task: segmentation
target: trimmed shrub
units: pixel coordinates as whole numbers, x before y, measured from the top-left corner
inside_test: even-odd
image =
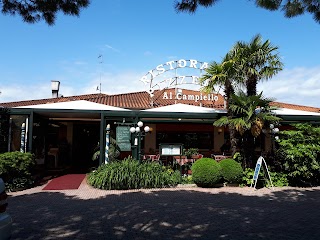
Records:
[[[36,162],[33,155],[30,153],[22,153],[17,151],[15,152],[9,152],[0,154],[0,176],[5,181],[7,190],[11,191],[20,188],[26,188],[31,186],[34,182],[32,176],[33,167],[35,166]]]
[[[192,178],[195,184],[200,187],[212,187],[217,183],[220,181],[222,175],[221,174],[221,168],[218,162],[211,158],[202,158],[198,160],[192,165],[191,171],[192,169]]]
[[[222,172],[222,177],[225,182],[230,183],[240,183],[242,179],[243,174],[243,170],[240,163],[232,159],[225,159],[219,162]]]
[[[116,161],[100,166],[97,170],[90,173],[88,179],[88,183],[94,187],[101,189],[112,190],[112,189],[123,190],[129,189],[152,188],[159,188],[173,186],[179,184],[181,180],[180,172],[178,171],[172,172],[163,167],[159,164],[155,162],[144,162],[139,164],[139,161],[128,158],[121,161]]]

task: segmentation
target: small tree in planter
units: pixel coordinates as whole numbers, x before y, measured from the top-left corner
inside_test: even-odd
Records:
[[[184,155],[188,157],[186,158],[197,158],[197,157],[199,154],[199,149],[197,148],[188,148],[190,149],[185,149],[184,151]]]

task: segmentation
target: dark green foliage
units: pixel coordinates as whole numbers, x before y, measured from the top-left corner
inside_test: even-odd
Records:
[[[182,178],[181,184],[193,184],[194,182],[192,178],[192,175],[183,175]]]
[[[222,173],[222,177],[225,182],[230,183],[240,183],[242,179],[243,174],[243,170],[240,163],[239,163],[232,159],[224,159],[219,163],[221,167]]]
[[[33,168],[36,163],[34,157],[31,153],[22,153],[17,151],[15,152],[9,152],[0,154],[0,176],[6,184],[8,190],[13,190],[17,188],[25,188],[31,186],[33,183],[32,174]]]
[[[316,22],[320,23],[320,5],[319,0],[255,0],[256,6],[272,11],[280,10],[284,12],[285,17],[289,18],[301,15],[305,13],[310,13],[313,17]],[[210,7],[220,0],[177,0],[175,3],[175,9],[179,12],[187,12],[192,13],[196,12],[199,6]]]
[[[270,172],[270,176],[272,181],[273,186],[278,187],[280,187],[289,186],[289,182],[287,176],[287,174],[286,173],[276,172]],[[268,182],[266,186],[269,187],[270,187],[270,183]]]
[[[194,182],[197,186],[204,187],[212,187],[221,180],[222,175],[221,174],[221,168],[218,162],[210,158],[202,158],[198,160],[192,165],[192,178]]]
[[[16,15],[16,14],[21,16],[25,22],[30,23],[35,23],[41,20],[45,20],[48,25],[53,25],[56,19],[56,15],[60,12],[66,15],[79,16],[81,9],[85,8],[89,5],[90,1],[88,0],[49,0],[43,1],[39,0],[35,1],[29,0],[22,1],[14,0],[0,0],[0,5],[2,13],[5,14]]]
[[[296,124],[294,130],[280,131],[280,140],[278,140],[279,148],[276,153],[277,157],[283,164],[284,169],[287,174],[290,181],[290,185],[319,185],[320,179],[320,127],[313,126],[308,124]]]
[[[287,174],[279,172],[269,172],[273,186],[276,187],[280,187],[289,186],[289,182],[288,179]],[[254,184],[253,179],[254,173],[254,169],[248,168],[246,168],[243,175],[242,180],[242,184],[248,186],[252,185],[251,184],[251,183]],[[261,187],[265,186],[267,187],[271,187],[270,181],[265,179],[263,172],[264,170],[261,169],[261,170],[259,173],[258,181],[260,181],[256,184],[261,184],[260,188]]]
[[[97,188],[109,190],[116,189],[130,189],[153,188],[157,188],[168,187],[176,185],[180,183],[181,179],[180,172],[176,171],[174,172],[170,171],[163,167],[159,164],[154,162],[144,162],[140,164],[137,160],[129,158],[121,161],[114,161],[104,165],[100,166],[97,170],[90,173],[88,179],[89,184]]]

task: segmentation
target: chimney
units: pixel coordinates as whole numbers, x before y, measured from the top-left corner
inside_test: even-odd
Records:
[[[60,85],[60,81],[55,80],[51,80],[52,96],[52,98],[58,98],[59,89]]]

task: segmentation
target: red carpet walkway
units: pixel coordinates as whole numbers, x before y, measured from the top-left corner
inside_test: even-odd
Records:
[[[74,189],[78,189],[80,185],[84,178],[85,178],[86,174],[68,174],[63,176],[55,178],[48,183],[43,189],[44,190],[61,190]]]

